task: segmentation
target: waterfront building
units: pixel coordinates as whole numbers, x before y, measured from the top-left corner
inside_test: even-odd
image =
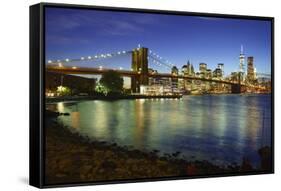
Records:
[[[206,77],[207,65],[206,63],[200,63],[199,66],[199,70],[200,76],[201,78],[205,78]]]
[[[194,76],[195,74],[194,68],[192,63],[190,67],[191,68],[190,71],[190,75]]]
[[[213,71],[213,73],[212,77],[216,79],[222,79],[223,76],[222,69],[218,67]],[[224,84],[219,83],[215,83],[212,85],[212,89],[213,88],[215,92],[219,92],[223,91],[224,87]]]
[[[159,79],[155,78],[149,77],[148,85],[152,85],[157,84]],[[157,74],[158,72],[158,71],[151,68],[149,68],[148,71],[149,74]]]
[[[189,75],[191,72],[191,64],[189,60],[187,62],[187,68],[188,70],[187,71]]]
[[[183,75],[188,76],[194,76],[195,72],[194,71],[193,63],[192,65],[189,60],[188,60],[187,64],[182,66],[182,71],[181,71]]]
[[[190,91],[192,88],[193,80],[183,79],[179,79],[178,84],[179,91],[180,90],[184,92]],[[183,65],[181,70],[181,74],[185,76],[195,76],[194,68],[192,63],[188,60],[186,65]]]
[[[96,78],[82,77],[83,76],[69,75],[56,73],[50,72],[46,72],[45,75],[46,80],[45,87],[46,96],[58,96],[58,92],[57,91],[58,87],[66,87],[70,89],[70,94],[73,95],[82,95],[80,94],[87,95],[85,94],[90,95],[94,93],[96,85],[97,80]]]
[[[257,71],[255,67],[254,70],[254,79],[257,80]]]
[[[199,65],[199,69],[200,73],[205,73],[207,69],[207,64],[205,63],[200,63]]]
[[[171,83],[169,78],[156,78],[156,85],[171,86]]]
[[[164,86],[162,85],[141,85],[140,88],[140,94],[145,95],[164,95]]]
[[[171,78],[171,82],[172,90],[173,92],[177,92],[178,90],[178,78]],[[173,66],[171,70],[171,74],[177,76],[178,74],[178,68],[175,66]]]
[[[213,72],[213,78],[222,79],[222,70],[220,68],[216,68]]]
[[[141,85],[140,88],[140,94],[145,95],[171,95],[175,93],[174,91],[173,93],[171,86],[167,85],[168,86],[158,85]]]
[[[218,64],[217,68],[221,69],[222,75],[223,78],[224,76],[224,63],[218,63]]]
[[[184,76],[188,75],[188,66],[187,65],[183,65],[182,68],[181,72],[183,76],[184,74]]]
[[[177,67],[175,66],[173,66],[171,70],[171,73],[174,75],[178,75],[178,71],[179,72]]]
[[[178,79],[178,89],[181,90],[185,90],[186,86],[186,80],[182,79]]]
[[[248,57],[247,60],[247,81],[251,83],[252,82],[255,80],[255,72],[254,63],[254,59],[251,55],[251,57]]]
[[[232,82],[238,82],[239,80],[239,73],[237,72],[231,72],[231,77],[230,78]]]
[[[212,70],[211,69],[207,69],[206,72],[206,78],[212,78]]]

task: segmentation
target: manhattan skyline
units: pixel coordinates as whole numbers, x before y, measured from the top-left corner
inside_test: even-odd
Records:
[[[225,74],[228,75],[234,71],[238,71],[239,63],[240,46],[243,45],[245,56],[254,56],[254,64],[258,73],[271,73],[271,27],[269,21],[255,20],[218,18],[210,17],[187,16],[117,12],[89,10],[46,8],[46,60],[54,60],[68,58],[79,58],[82,56],[86,56],[104,53],[116,52],[120,50],[131,50],[139,44],[152,50],[169,61],[180,69],[189,59],[193,64],[197,72],[199,63],[203,62],[208,64],[208,68],[214,70],[218,63],[225,63]],[[107,62],[117,62],[114,64],[124,68],[129,68],[130,58],[126,57]]]

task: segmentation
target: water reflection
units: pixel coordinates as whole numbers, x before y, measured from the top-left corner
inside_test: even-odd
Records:
[[[100,140],[111,142],[115,142],[121,145],[130,145],[139,149],[157,149],[163,152],[170,152],[181,151],[184,157],[190,159],[204,159],[211,160],[218,163],[229,162],[240,162],[241,158],[246,155],[252,160],[257,161],[258,157],[256,151],[261,145],[270,145],[271,111],[271,100],[270,95],[240,96],[241,95],[210,96],[187,96],[180,100],[166,99],[145,100],[143,99],[135,100],[101,101],[87,101],[72,103],[56,103],[56,110],[60,112],[69,112],[71,116],[60,116],[59,120],[66,125],[77,130],[82,134]]]

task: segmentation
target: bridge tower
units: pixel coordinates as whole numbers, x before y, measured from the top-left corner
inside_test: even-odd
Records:
[[[140,91],[140,85],[148,85],[149,78],[148,77],[148,48],[140,47],[136,49],[133,49],[132,54],[132,62],[131,67],[134,72],[138,72],[139,75],[135,76],[131,78],[131,88],[133,93],[139,93]]]
[[[238,84],[232,84],[231,87],[231,93],[233,93],[237,94],[238,92],[238,94],[242,92],[241,87],[241,79],[242,77],[243,79],[242,74],[240,71],[238,74]]]

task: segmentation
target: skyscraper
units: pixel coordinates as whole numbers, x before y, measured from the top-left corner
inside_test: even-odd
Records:
[[[206,63],[200,63],[199,65],[200,77],[205,78],[206,77],[207,65]]]
[[[200,63],[199,66],[199,71],[203,73],[205,73],[207,69],[207,64],[205,63]]]
[[[217,67],[218,68],[220,69],[222,73],[222,78],[224,75],[224,64],[223,63],[219,63]]]
[[[254,65],[253,61],[254,63],[254,58],[251,56],[252,57],[248,57],[247,60],[247,79],[250,83],[251,82],[254,80],[255,80],[255,70]]]
[[[189,60],[188,59],[187,66],[187,72],[189,76],[191,72],[191,65]]]
[[[188,60],[187,64],[182,66],[182,74],[185,75],[192,75],[193,77],[194,73],[194,68],[192,64],[191,64],[189,60]]]
[[[222,77],[222,70],[220,68],[216,68],[213,72],[213,77],[216,78],[221,79]]]
[[[194,68],[192,63],[191,65],[191,75],[194,76],[195,74]]]
[[[245,67],[244,69],[245,65],[245,56],[243,52],[243,45],[241,45],[241,47],[239,59],[239,71],[241,80],[244,81],[245,77]]]
[[[178,83],[179,79],[177,78],[171,78],[172,92],[176,92],[178,87]],[[171,70],[171,74],[174,75],[178,75],[179,70],[178,69],[176,66],[173,66]]]
[[[173,66],[171,70],[171,73],[175,75],[178,75],[178,68],[175,66]]]

